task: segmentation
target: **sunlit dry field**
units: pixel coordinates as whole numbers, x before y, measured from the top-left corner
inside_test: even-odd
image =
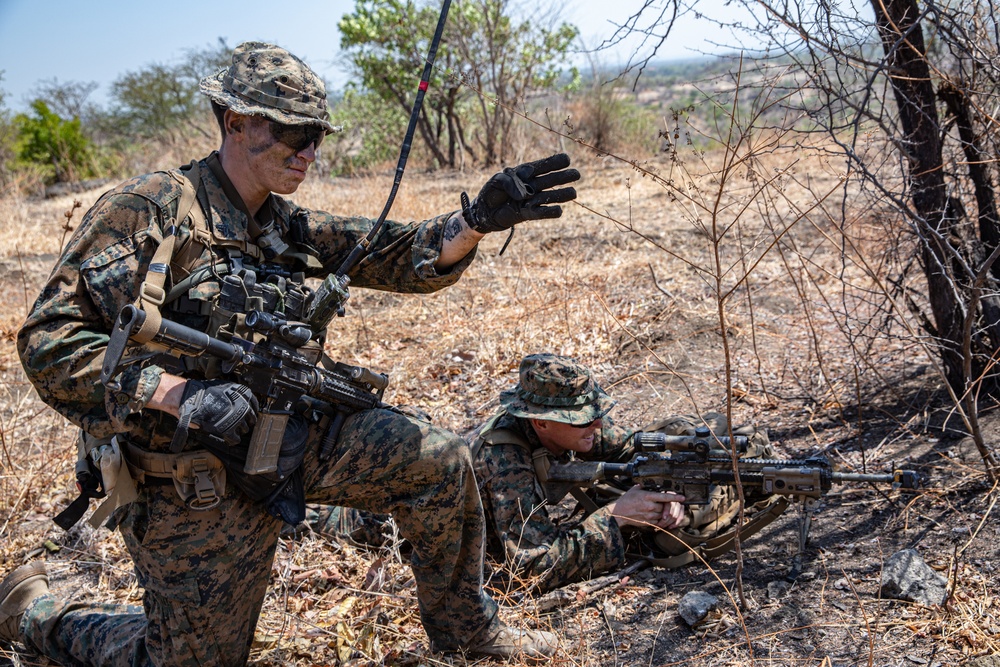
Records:
[[[421,408],[443,427],[464,433],[495,411],[499,392],[514,385],[519,360],[528,353],[551,352],[574,356],[594,369],[601,384],[619,399],[615,420],[635,427],[670,414],[732,409],[733,420],[767,428],[783,457],[825,454],[844,470],[887,471],[894,465],[916,468],[929,477],[927,487],[916,495],[862,488],[836,488],[816,514],[803,577],[773,596],[795,549],[796,519],[792,511],[743,545],[744,607],[735,592],[736,559],[731,553],[711,565],[672,571],[647,570],[550,614],[497,590],[508,623],[553,628],[563,640],[556,665],[949,665],[1000,651],[995,500],[958,420],[948,413],[933,362],[917,335],[895,321],[883,323],[873,306],[885,236],[867,212],[840,208],[825,199],[846,188],[837,165],[817,157],[772,151],[734,169],[723,154],[664,155],[639,165],[590,156],[581,149],[572,156],[583,174],[577,203],[567,205],[562,219],[520,225],[506,253],[498,257],[504,234],[483,241],[476,261],[457,285],[434,295],[404,295],[354,290],[345,317],[333,323],[327,346],[331,357],[390,374],[386,401]],[[138,604],[142,598],[118,535],[81,526],[65,534],[50,519],[71,499],[76,430],[40,401],[23,375],[14,344],[16,332],[66,237],[101,190],[49,200],[0,199],[0,515],[0,570],[5,572],[30,558],[44,558],[61,593]],[[463,664],[463,658],[431,654],[417,618],[412,579],[396,548],[371,551],[309,532],[282,540],[254,652],[254,664]],[[880,565],[892,552],[912,547],[953,582],[947,605],[930,608],[879,598]],[[458,207],[461,190],[474,195],[489,173],[426,173],[410,170],[394,206],[392,218],[416,221]],[[292,199],[303,206],[377,216],[389,191],[389,174],[363,178],[308,181]],[[716,622],[695,632],[678,619],[675,605],[684,592],[704,589],[722,599]],[[2,653],[17,664],[37,659]]]

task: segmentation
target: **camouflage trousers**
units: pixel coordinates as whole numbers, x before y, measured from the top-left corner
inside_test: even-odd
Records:
[[[27,611],[21,629],[26,643],[64,665],[243,665],[247,661],[258,617],[264,600],[281,524],[231,486],[219,506],[207,511],[190,511],[170,486],[149,485],[144,488],[119,525],[144,593],[143,608],[66,602],[49,595],[38,598]],[[482,591],[484,523],[482,507],[467,447],[460,437],[424,422],[389,411],[375,410],[355,414],[344,424],[335,455],[321,463],[314,444],[303,465],[308,502],[392,514],[402,535],[412,544],[411,560],[422,622],[435,650],[455,650],[468,644],[479,631],[498,626],[496,603]]]
[[[286,525],[282,531],[282,536],[297,536],[307,529],[322,535],[365,548],[378,548],[393,541],[393,531],[390,514],[375,514],[345,507],[309,504],[306,508],[305,522],[294,527]]]

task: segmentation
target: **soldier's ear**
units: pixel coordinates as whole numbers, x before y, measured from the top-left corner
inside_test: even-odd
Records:
[[[227,136],[242,133],[246,126],[247,122],[247,117],[241,114],[235,112],[230,109],[227,109],[224,115],[224,122],[225,132]]]
[[[529,418],[529,422],[530,422],[537,433],[539,433],[548,430],[549,424],[549,420],[546,420],[534,418]]]

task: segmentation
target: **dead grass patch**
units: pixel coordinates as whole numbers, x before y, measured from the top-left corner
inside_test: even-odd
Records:
[[[562,220],[522,225],[505,255],[498,257],[502,234],[486,238],[472,267],[458,285],[434,295],[402,295],[356,290],[328,342],[332,357],[390,373],[387,401],[421,407],[444,427],[463,432],[494,410],[499,392],[512,385],[522,356],[543,350],[572,355],[589,365],[619,400],[616,419],[636,427],[670,413],[724,409],[727,377],[716,289],[732,291],[724,309],[735,422],[754,421],[769,429],[783,454],[827,453],[847,469],[907,463],[931,473],[931,489],[913,499],[858,490],[831,496],[815,521],[808,573],[784,595],[770,597],[768,585],[787,571],[795,524],[788,515],[744,546],[748,608],[739,612],[726,602],[713,628],[696,634],[676,620],[676,601],[695,586],[730,600],[735,562],[727,556],[707,570],[649,571],[543,617],[511,596],[501,612],[511,623],[554,627],[563,639],[558,665],[821,665],[956,664],[964,657],[998,651],[996,514],[974,457],[962,459],[961,442],[935,430],[940,422],[932,397],[940,385],[921,346],[891,319],[879,320],[877,287],[864,268],[883,261],[878,228],[858,210],[844,224],[858,245],[844,249],[832,218],[820,207],[805,213],[821,194],[841,186],[835,165],[803,153],[796,164],[776,153],[757,173],[780,174],[784,196],[754,204],[755,180],[735,174],[720,192],[717,155],[702,156],[693,168],[665,159],[642,166],[581,158],[580,204],[569,205]],[[117,534],[78,528],[65,535],[48,521],[71,497],[75,431],[39,400],[22,374],[13,336],[58,254],[66,212],[77,198],[85,210],[101,194],[96,191],[49,201],[0,199],[0,286],[7,297],[0,304],[0,571],[30,558],[44,555],[65,593],[84,591],[94,599],[136,603],[141,597]],[[394,547],[371,553],[312,534],[280,544],[254,651],[254,664],[440,664],[448,661],[429,653],[415,610],[411,575]],[[955,584],[947,606],[931,609],[878,599],[880,564],[892,551],[915,544],[931,560],[941,558]],[[397,220],[421,219],[457,207],[462,188],[474,194],[488,173],[408,174],[392,213]],[[304,206],[375,216],[383,207],[390,176],[307,182],[294,199]],[[717,266],[713,242],[724,228]]]

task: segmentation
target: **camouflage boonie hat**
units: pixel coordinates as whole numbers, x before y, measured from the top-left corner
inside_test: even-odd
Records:
[[[604,416],[613,408],[616,402],[602,390],[594,380],[589,370],[572,359],[552,354],[536,354],[525,357],[520,364],[518,385],[514,389],[500,393],[500,402],[509,414],[517,417],[542,419],[576,425],[584,425]]]
[[[328,133],[339,132],[342,128],[329,123],[329,112],[325,86],[321,78],[301,60],[283,48],[262,42],[247,42],[235,47],[232,58],[232,65],[201,81],[199,89],[214,101],[240,114],[250,116],[262,116],[279,123],[290,125],[321,125]]]

